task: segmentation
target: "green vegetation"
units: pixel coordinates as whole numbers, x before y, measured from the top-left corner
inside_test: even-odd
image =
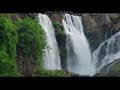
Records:
[[[120,73],[120,59],[117,59],[119,60],[115,60],[117,61],[114,65],[110,67],[109,72],[109,73],[114,72]]]
[[[109,16],[110,20],[114,23],[116,22],[117,18],[114,16]]]
[[[53,22],[53,26],[55,27],[59,27],[63,29],[63,27],[61,23],[59,22]]]
[[[65,33],[63,27],[63,25],[59,22],[53,22],[53,26],[55,29],[56,34],[64,35]]]
[[[115,64],[109,69],[114,70],[120,72],[120,62]]]
[[[120,59],[118,59],[113,62],[103,67],[101,71],[99,72],[106,74],[110,76],[120,76]],[[108,68],[109,66],[109,70]]]
[[[31,61],[34,66],[34,71],[31,72],[33,72],[37,70],[42,67],[42,58],[44,53],[43,50],[45,47],[46,46],[45,37],[41,28],[37,21],[27,17],[28,18],[23,19],[19,19],[16,23],[16,25],[18,29],[17,31],[18,35],[18,46],[24,56],[22,57],[29,59],[29,57],[32,57],[32,60]],[[30,60],[29,61],[30,63]]]
[[[11,19],[6,15],[7,16],[1,15],[0,16],[0,76],[15,76],[17,75],[16,66],[16,46],[18,38],[17,37],[16,27],[13,23]]]
[[[42,63],[43,63],[42,58],[44,54],[44,50],[46,45],[46,41],[45,36],[42,29],[38,23],[38,21],[36,17],[33,19],[32,19],[29,17],[28,16],[24,18],[17,18],[13,20],[11,17],[11,14],[6,14],[2,13],[4,14],[0,14],[0,76],[4,77],[6,76],[10,76],[14,77],[17,76],[21,76],[28,75],[24,73],[30,73],[34,76],[36,75],[41,77],[55,77],[68,76],[64,71],[56,70],[47,70],[43,68]],[[59,29],[57,33],[57,34],[62,35],[64,35],[64,31],[62,25],[62,24],[56,22],[52,24]],[[23,68],[23,72],[22,70],[18,70]],[[24,69],[25,70],[27,71],[24,72]],[[22,68],[19,68],[20,67]]]
[[[35,72],[36,77],[37,76],[44,77],[69,77],[69,75],[65,72],[61,70],[50,70],[42,69],[39,71]]]

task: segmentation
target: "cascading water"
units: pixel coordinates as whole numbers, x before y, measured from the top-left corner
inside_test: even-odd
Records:
[[[110,67],[116,63],[116,61],[115,60],[120,58],[120,32],[117,33],[107,40],[102,43],[93,53],[93,61],[91,55],[91,54],[88,43],[83,31],[83,25],[82,27],[81,17],[68,14],[65,14],[65,16],[62,22],[63,22],[63,26],[67,37],[66,38],[67,57],[67,68],[69,72],[71,72],[82,75],[91,75],[91,76],[99,72],[100,72],[101,69],[108,64],[113,63],[108,67],[107,71],[108,71]],[[47,42],[47,46],[45,50],[44,63],[44,67],[47,69],[52,70],[57,69],[61,69],[61,63],[60,59],[58,45],[55,36],[54,29],[52,25],[52,23],[48,16],[44,14],[39,14],[38,16],[39,18],[39,22],[45,33]]]
[[[73,72],[81,75],[94,75],[95,73],[95,69],[94,64],[92,64],[91,52],[90,51],[88,43],[83,31],[83,25],[82,27],[81,17],[67,14],[65,14],[65,18],[63,20],[63,24],[65,32],[67,36],[66,44],[67,50],[67,67],[69,72]]]
[[[61,64],[60,59],[58,46],[55,36],[54,29],[52,25],[52,23],[50,19],[47,15],[43,14],[39,14],[38,16],[39,18],[39,22],[45,33],[47,41],[47,46],[45,50],[44,63],[44,68],[51,70],[58,69],[58,70],[61,69]]]
[[[107,40],[102,43],[98,48],[99,49],[96,49],[93,53],[93,57],[94,63],[96,66],[96,72],[100,72],[101,69],[106,65],[115,61],[115,60],[120,58],[120,32],[117,33]],[[112,63],[110,66],[113,65]],[[109,70],[109,67],[108,68]]]

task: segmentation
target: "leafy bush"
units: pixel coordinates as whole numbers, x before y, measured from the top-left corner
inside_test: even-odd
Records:
[[[0,76],[15,76],[17,74],[16,67],[16,46],[18,38],[17,37],[16,27],[13,23],[12,21],[8,16],[0,15]]]
[[[62,29],[63,29],[63,27],[61,23],[59,22],[53,22],[53,27],[58,27]]]
[[[24,56],[25,57],[30,57],[30,51],[32,54],[32,58],[33,58],[32,62],[35,66],[35,71],[42,67],[42,58],[44,53],[43,51],[45,47],[46,43],[45,41],[45,37],[43,31],[40,26],[36,20],[36,19],[34,20],[28,17],[24,19],[20,19],[16,22],[16,26],[18,27],[17,31],[18,35],[18,45]]]
[[[65,72],[61,70],[50,70],[42,69],[41,67],[40,71],[37,71],[35,72],[36,76],[43,77],[69,77],[69,75]]]

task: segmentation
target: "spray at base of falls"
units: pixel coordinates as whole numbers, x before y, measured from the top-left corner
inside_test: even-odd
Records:
[[[108,64],[114,62],[115,60],[120,58],[120,32],[117,33],[107,40],[102,43],[98,48],[99,49],[96,49],[93,53],[93,57],[94,63],[96,66],[96,72],[99,73],[102,68]],[[109,70],[109,67],[108,68]]]
[[[47,44],[48,48],[47,46],[45,50],[44,63],[44,68],[51,70],[56,70],[54,69],[60,70],[61,68],[61,63],[60,59],[58,46],[55,36],[54,29],[52,25],[52,23],[50,19],[47,15],[43,14],[40,14],[38,15],[39,19],[39,24],[40,24],[42,28],[45,33],[47,42]]]
[[[67,37],[66,43],[67,53],[67,67],[69,72],[71,72],[82,75],[94,75],[95,73],[95,69],[94,65],[92,61],[91,55],[91,51],[90,51],[88,43],[83,31],[83,25],[82,27],[81,17],[67,14],[65,14],[65,16],[62,22],[63,22],[64,29]]]

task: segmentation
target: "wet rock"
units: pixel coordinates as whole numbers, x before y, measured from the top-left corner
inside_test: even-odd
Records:
[[[106,75],[109,77],[120,77],[120,59],[116,59],[115,61],[103,67],[101,71],[100,72],[101,75],[105,74]]]
[[[106,74],[102,73],[98,73],[94,75],[92,76],[94,77],[110,77]]]
[[[83,14],[82,17],[82,21],[85,35],[88,40],[89,44],[91,48],[92,53],[95,49],[97,49],[98,46],[102,43],[103,39],[103,35],[101,34],[103,34],[101,30],[98,26],[94,18],[92,18],[94,17],[89,14]]]

